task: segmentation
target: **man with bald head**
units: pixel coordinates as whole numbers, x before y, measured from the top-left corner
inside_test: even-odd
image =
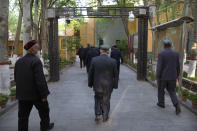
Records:
[[[27,54],[16,62],[14,72],[14,77],[16,84],[16,97],[19,101],[18,118],[18,131],[28,131],[28,122],[29,116],[33,106],[37,108],[41,120],[40,125],[40,130],[42,131],[46,131],[51,129],[54,127],[54,123],[50,123],[49,110],[49,105],[47,100],[47,96],[48,96],[50,92],[49,92],[46,80],[43,72],[43,68],[42,64],[40,60],[37,56],[39,53],[40,48],[38,43],[34,40],[32,40],[25,44],[24,48],[27,52]]]

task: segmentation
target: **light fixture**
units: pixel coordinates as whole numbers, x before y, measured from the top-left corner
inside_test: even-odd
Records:
[[[146,9],[139,9],[139,14],[142,15],[146,15]]]
[[[133,11],[131,11],[129,12],[129,16],[128,20],[129,18],[129,22],[133,22],[135,18],[134,13],[133,15]]]
[[[92,9],[95,11],[99,10],[98,9],[98,7],[93,7]]]

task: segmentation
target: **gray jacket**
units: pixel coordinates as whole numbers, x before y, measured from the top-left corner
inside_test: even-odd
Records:
[[[156,77],[161,80],[176,80],[178,78],[180,71],[179,54],[171,49],[170,48],[166,48],[168,49],[165,49],[159,53],[158,58],[157,69],[156,73]]]
[[[92,60],[88,76],[88,86],[91,87],[93,86],[93,88],[95,92],[104,93],[111,93],[114,87],[116,90],[118,87],[118,73],[117,69],[116,60],[113,59],[106,55],[102,55],[94,58]]]

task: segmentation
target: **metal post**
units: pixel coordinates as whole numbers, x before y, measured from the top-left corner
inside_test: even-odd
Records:
[[[147,46],[148,30],[148,20],[147,16],[143,16],[138,18],[138,55],[137,72],[137,80],[146,80],[147,68]]]
[[[59,49],[58,34],[58,18],[53,18],[51,19],[50,20],[49,38],[49,55],[50,71],[50,81],[58,81],[59,79]]]

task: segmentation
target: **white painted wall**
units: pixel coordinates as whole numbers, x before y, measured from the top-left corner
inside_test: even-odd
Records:
[[[99,22],[96,22],[95,33],[95,46],[98,47],[99,43],[99,37],[103,39],[105,45],[109,45],[110,47],[117,42],[115,41],[118,40],[126,40],[126,35],[122,21],[120,18],[115,18],[117,19],[113,19],[110,21],[108,21],[105,23],[100,24]]]

